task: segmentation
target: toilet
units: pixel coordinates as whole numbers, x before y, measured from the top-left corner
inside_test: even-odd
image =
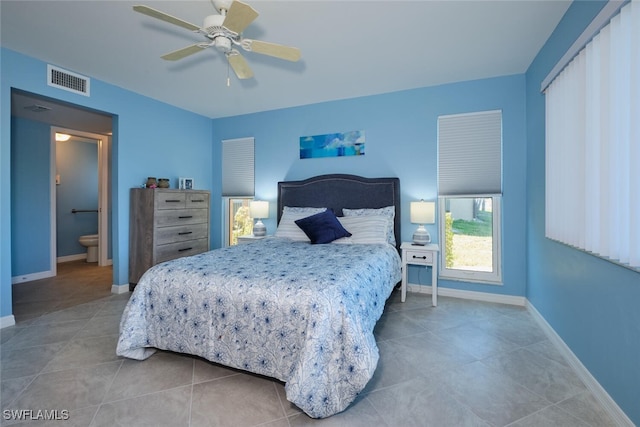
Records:
[[[86,235],[80,236],[79,241],[80,244],[87,248],[87,255],[86,262],[98,262],[98,234],[94,234],[90,235]]]

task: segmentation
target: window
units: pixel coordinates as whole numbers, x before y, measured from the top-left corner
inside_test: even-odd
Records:
[[[249,202],[254,198],[226,198],[225,218],[228,218],[227,225],[227,229],[225,245],[232,246],[237,244],[237,237],[242,236],[253,234],[253,220],[250,215],[249,208]]]
[[[241,138],[241,139],[222,140],[222,190],[224,211],[223,215],[225,232],[223,245],[227,246],[237,244],[237,237],[253,233],[253,222],[249,214],[249,202],[253,199],[254,193],[254,138]]]
[[[579,40],[590,38],[557,76],[550,76],[551,83],[545,88],[546,114],[546,206],[546,237],[589,252],[633,269],[640,270],[640,173],[640,100],[640,2],[630,2],[612,17],[606,6],[594,22],[604,20],[606,24],[597,34],[582,35]]]
[[[474,113],[440,116],[438,120],[438,162],[439,226],[441,239],[440,276],[447,279],[487,283],[501,283],[501,213],[502,111],[486,111]]]
[[[500,282],[500,203],[501,199],[499,195],[475,195],[469,196],[439,197],[440,211],[439,215],[441,228],[440,234],[444,243],[441,249],[441,276],[450,279],[489,283]]]

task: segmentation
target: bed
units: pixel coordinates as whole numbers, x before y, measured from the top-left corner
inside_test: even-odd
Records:
[[[368,178],[333,173],[304,180],[278,183],[278,228],[274,235],[250,244],[224,248],[159,264],[148,270],[139,281],[123,313],[117,350],[118,355],[143,361],[159,349],[196,355],[219,364],[275,378],[284,382],[287,399],[313,418],[324,418],[345,410],[364,388],[373,375],[379,358],[373,330],[384,309],[385,302],[400,279],[400,259],[398,252],[400,229],[400,194],[398,178]],[[308,240],[298,239],[301,229],[290,223],[292,215],[305,223],[314,217],[335,218],[349,235],[337,237],[329,244],[310,244],[315,235],[304,233]]]

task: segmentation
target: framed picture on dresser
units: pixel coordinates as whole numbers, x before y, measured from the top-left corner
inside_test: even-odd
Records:
[[[194,182],[193,178],[189,178],[181,177],[179,179],[179,189],[188,190],[194,189]]]

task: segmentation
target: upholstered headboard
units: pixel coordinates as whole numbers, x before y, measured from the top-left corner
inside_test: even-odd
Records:
[[[395,217],[394,230],[398,249],[401,243],[400,183],[398,178],[368,178],[346,174],[328,174],[297,181],[283,181],[278,183],[278,206],[277,219],[279,224],[284,206],[299,207],[325,207],[333,209],[337,216],[342,216],[342,209],[379,208],[390,206],[395,206]]]

